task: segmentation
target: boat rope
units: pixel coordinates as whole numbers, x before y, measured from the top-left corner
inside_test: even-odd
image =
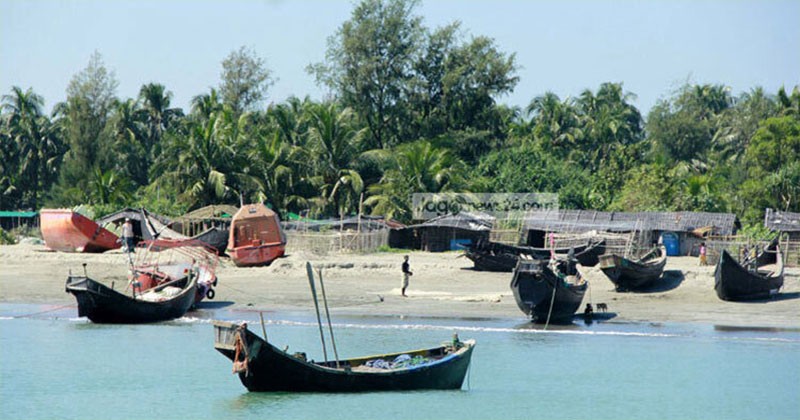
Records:
[[[233,375],[244,371],[246,376],[250,375],[248,362],[249,360],[248,349],[245,338],[243,336],[244,333],[241,325],[236,331],[235,346],[235,353],[233,361],[232,371]],[[240,355],[244,356],[242,361],[239,360]]]
[[[16,319],[32,317],[38,315],[51,312],[57,311],[63,309],[70,308],[74,308],[77,306],[73,304],[68,304],[70,305],[64,305],[60,306],[50,309],[23,315],[13,316],[12,318]]]
[[[469,363],[467,367],[467,389],[470,390],[471,390],[471,380],[470,382],[471,376],[471,365],[473,364]]]
[[[548,315],[545,326],[544,325],[544,330],[547,330],[550,320],[552,312],[555,295],[558,287],[558,282],[557,280],[554,284],[553,292],[548,312]]]

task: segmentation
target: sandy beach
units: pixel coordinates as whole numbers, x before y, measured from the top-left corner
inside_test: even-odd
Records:
[[[239,268],[222,258],[218,272],[219,284],[214,302],[232,309],[275,311],[313,311],[305,267],[306,260],[322,268],[331,313],[336,314],[436,317],[526,318],[517,307],[509,287],[511,274],[472,271],[472,262],[456,252],[440,253],[408,252],[413,273],[407,298],[400,297],[400,275],[401,253],[347,254],[319,256],[299,252],[276,261],[269,267]],[[662,286],[648,293],[616,293],[612,284],[597,267],[581,269],[591,283],[584,302],[606,303],[616,322],[685,322],[732,326],[800,328],[800,268],[787,268],[784,287],[780,296],[772,300],[749,303],[724,302],[718,299],[713,289],[713,266],[699,267],[697,257],[669,257]],[[51,252],[41,245],[0,245],[0,302],[66,305],[75,304],[74,298],[63,290],[68,271],[80,273],[84,262],[90,278],[125,285],[127,256],[118,250],[102,254],[76,254]]]

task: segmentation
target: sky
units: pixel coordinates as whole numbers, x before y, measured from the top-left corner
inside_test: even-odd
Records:
[[[633,1],[457,0],[421,0],[416,12],[430,29],[460,20],[465,36],[489,36],[503,53],[515,53],[520,80],[513,93],[497,98],[500,103],[524,107],[535,97],[550,90],[562,97],[577,96],[585,89],[596,90],[602,82],[623,82],[625,90],[638,96],[633,103],[645,113],[660,99],[668,98],[683,83],[720,83],[730,87],[734,95],[761,85],[769,94],[800,83],[800,0]],[[100,52],[107,68],[114,71],[119,83],[117,94],[123,98],[136,97],[141,85],[157,81],[173,93],[173,105],[188,110],[191,98],[219,85],[222,60],[232,51],[244,45],[263,58],[277,80],[269,93],[268,102],[281,102],[291,96],[323,99],[326,93],[305,70],[308,64],[323,61],[328,39],[350,17],[355,1],[329,0],[0,0],[0,94],[8,94],[13,86],[29,87],[44,98],[46,111],[65,99],[69,79],[86,67],[94,51]]]

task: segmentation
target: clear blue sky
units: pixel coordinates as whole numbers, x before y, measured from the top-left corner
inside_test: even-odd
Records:
[[[606,81],[623,82],[626,89],[639,96],[635,104],[644,112],[687,80],[697,83],[725,83],[736,94],[759,85],[774,94],[781,85],[800,85],[800,1],[630,1],[426,0],[417,9],[427,27],[437,27],[459,19],[467,34],[491,36],[502,51],[517,54],[520,82],[513,93],[499,99],[502,103],[525,106],[536,96],[550,90],[562,97],[575,96]],[[45,98],[47,110],[63,99],[70,78],[86,66],[93,51],[100,51],[107,67],[116,72],[119,97],[135,97],[142,84],[154,81],[164,84],[174,94],[173,105],[187,109],[191,98],[218,84],[222,58],[242,45],[253,48],[278,78],[268,100],[279,103],[292,95],[321,99],[324,93],[304,70],[307,64],[323,60],[328,37],[349,17],[355,2],[332,0],[257,1],[127,0],[0,0],[0,93],[7,94],[12,86],[31,87]]]

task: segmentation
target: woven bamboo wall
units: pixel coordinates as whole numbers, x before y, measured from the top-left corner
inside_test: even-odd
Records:
[[[290,231],[285,232],[287,239],[287,253],[304,251],[319,255],[325,255],[335,253],[364,253],[375,252],[380,246],[388,246],[389,229],[380,231],[364,232],[358,233],[353,231],[335,232],[312,232]]]

